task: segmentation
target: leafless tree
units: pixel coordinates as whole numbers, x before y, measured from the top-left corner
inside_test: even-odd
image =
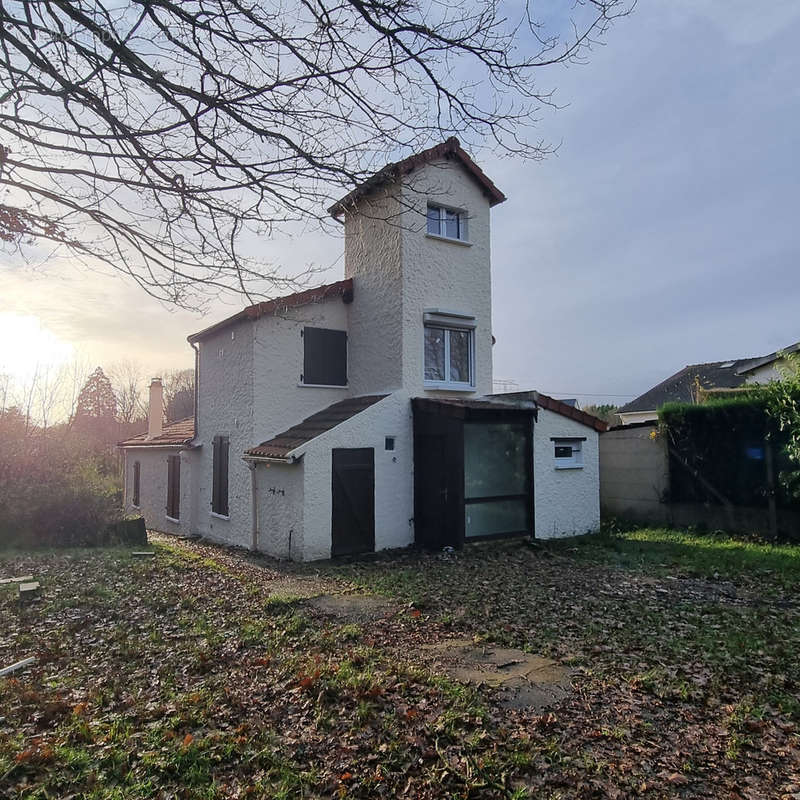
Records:
[[[70,426],[73,422],[76,414],[80,393],[91,371],[91,364],[87,357],[79,355],[65,365],[61,369],[63,416]]]
[[[194,409],[195,374],[193,368],[178,370],[163,371],[164,402],[165,414],[168,423],[191,416]]]
[[[557,3],[547,26],[533,16],[533,1],[459,0],[425,3],[414,0],[285,0],[280,3],[236,0],[2,0],[0,16],[0,239],[26,256],[50,242],[93,265],[104,264],[129,275],[152,296],[186,307],[196,307],[209,292],[231,289],[253,296],[273,293],[298,279],[258,260],[255,240],[286,220],[318,216],[332,196],[360,181],[390,155],[418,148],[455,134],[473,145],[487,141],[496,151],[538,158],[548,149],[530,136],[537,109],[553,99],[534,79],[544,67],[581,60],[615,19],[629,12],[633,0],[575,0],[564,9]]]
[[[120,422],[126,424],[132,423],[145,417],[147,413],[146,405],[143,401],[143,393],[145,381],[145,377],[141,364],[131,359],[126,359],[113,365],[109,371],[109,376],[117,403],[117,415]]]

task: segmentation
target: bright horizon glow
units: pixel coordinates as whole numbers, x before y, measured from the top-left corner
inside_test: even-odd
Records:
[[[75,353],[73,345],[63,340],[43,325],[40,317],[9,312],[0,312],[0,339],[3,343],[0,353],[0,374],[7,374],[13,381],[22,382],[30,380],[36,373],[59,368],[72,359]]]

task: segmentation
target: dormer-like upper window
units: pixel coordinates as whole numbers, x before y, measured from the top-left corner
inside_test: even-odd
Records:
[[[429,204],[427,208],[427,233],[434,236],[466,242],[468,238],[467,225],[467,216],[463,211],[451,209],[441,206]]]

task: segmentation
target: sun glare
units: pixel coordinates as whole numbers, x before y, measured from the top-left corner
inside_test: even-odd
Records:
[[[31,378],[36,372],[56,368],[69,361],[74,355],[74,347],[43,326],[39,317],[8,312],[0,312],[0,374],[5,373],[15,380],[24,381]]]

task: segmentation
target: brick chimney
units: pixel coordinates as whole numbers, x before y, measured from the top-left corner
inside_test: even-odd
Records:
[[[147,439],[151,439],[160,436],[163,430],[163,391],[162,382],[160,377],[154,377],[151,382],[149,392],[148,427]]]

